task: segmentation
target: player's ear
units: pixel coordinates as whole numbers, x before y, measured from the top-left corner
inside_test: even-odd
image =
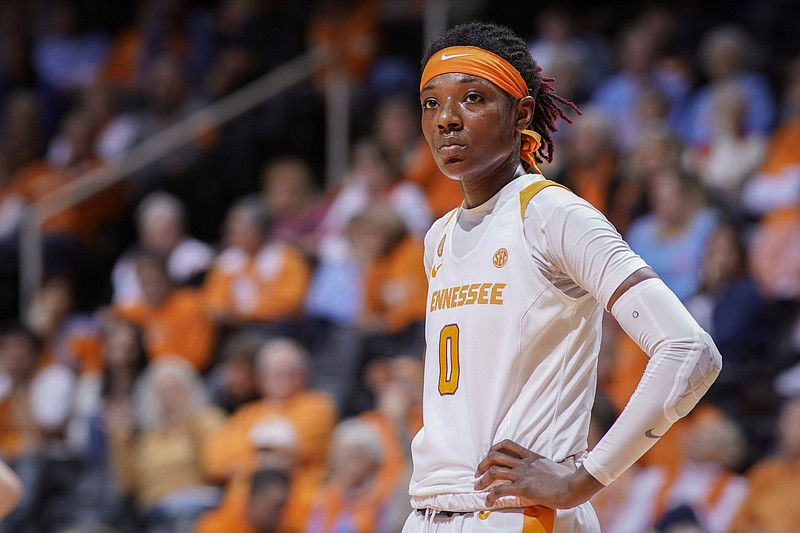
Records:
[[[532,123],[535,109],[535,100],[530,96],[526,96],[517,101],[515,108],[515,127],[519,132],[529,128],[531,123]]]

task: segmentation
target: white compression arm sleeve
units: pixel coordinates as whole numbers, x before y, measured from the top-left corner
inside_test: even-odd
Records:
[[[711,338],[696,322],[677,298],[659,278],[653,278],[639,283],[626,291],[613,306],[611,312],[629,336],[643,349],[650,359],[640,383],[620,416],[608,432],[588,455],[583,465],[590,474],[606,486],[613,481],[642,456],[675,421],[689,413],[715,380],[721,369],[721,357]]]

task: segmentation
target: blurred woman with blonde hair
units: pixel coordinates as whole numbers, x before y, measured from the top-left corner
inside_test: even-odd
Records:
[[[189,363],[179,357],[163,357],[151,363],[135,396],[132,410],[118,406],[108,410],[106,421],[110,436],[113,464],[120,485],[133,496],[144,517],[148,532],[188,533],[192,531],[194,518],[202,512],[216,505],[219,499],[218,490],[207,486],[200,464],[200,451],[206,436],[221,426],[224,420],[221,411],[209,405],[200,377]]]

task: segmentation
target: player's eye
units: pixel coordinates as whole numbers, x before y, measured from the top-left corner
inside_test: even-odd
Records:
[[[435,108],[438,104],[435,99],[431,98],[427,98],[429,99],[425,99],[422,103],[422,108],[425,109],[430,109]]]
[[[480,95],[476,93],[468,93],[465,98],[465,102],[466,101],[470,103],[475,103],[481,101],[482,99],[481,95]]]

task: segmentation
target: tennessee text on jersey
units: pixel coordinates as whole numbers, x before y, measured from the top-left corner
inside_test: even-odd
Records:
[[[476,284],[463,285],[445,288],[437,290],[432,293],[429,308],[430,312],[469,305],[503,305],[503,292],[507,285],[506,283],[474,283]]]

